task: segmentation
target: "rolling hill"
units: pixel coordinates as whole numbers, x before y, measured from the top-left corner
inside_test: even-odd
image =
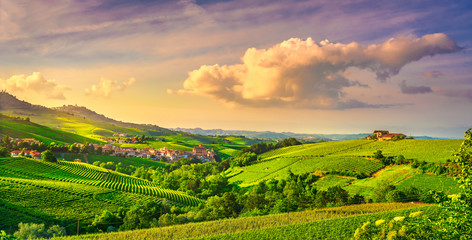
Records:
[[[61,144],[65,144],[77,142],[78,143],[82,143],[86,140],[91,143],[96,143],[100,142],[100,141],[75,134],[56,129],[54,129],[31,122],[23,119],[10,117],[0,114],[0,136],[11,136],[17,138],[34,138],[43,142],[47,144],[53,142]]]
[[[132,136],[138,135],[157,136],[166,136],[175,134],[173,131],[153,125],[127,123],[111,119],[90,110],[84,107],[72,106],[65,106],[52,109],[37,105],[34,105],[18,99],[14,96],[6,92],[0,92],[0,113],[11,116],[18,116],[23,118],[28,117],[31,121],[51,128],[65,131],[91,138],[95,138],[111,136],[115,133],[125,133]]]
[[[194,206],[204,201],[177,191],[162,188],[151,182],[88,164],[63,161],[52,163],[39,160],[23,158],[0,158],[0,192],[2,196],[0,200],[0,212],[2,216],[0,220],[0,229],[9,229],[21,222],[43,222],[69,224],[76,222],[79,218],[83,224],[90,224],[96,214],[100,213],[104,210],[118,211],[120,207],[130,207],[143,200],[160,199],[165,198],[172,204]]]
[[[372,204],[355,205],[342,207],[336,207],[264,216],[230,219],[172,226],[114,233],[94,234],[54,238],[67,240],[82,239],[196,239],[350,239],[357,227],[361,226],[365,221],[374,221],[378,219],[392,218],[398,216],[404,216],[417,211],[422,211],[436,217],[440,211],[438,207],[422,204],[400,203],[376,203]]]
[[[409,186],[416,182],[425,181],[421,185],[422,189],[445,190],[450,193],[455,193],[459,190],[453,179],[440,176],[425,177],[419,169],[414,169],[408,165],[393,166],[387,169],[379,162],[372,158],[375,151],[381,150],[385,156],[393,156],[402,155],[408,159],[414,159],[431,163],[446,163],[451,157],[453,152],[459,148],[462,140],[425,140],[408,139],[399,141],[381,141],[357,140],[326,142],[292,146],[278,149],[264,153],[258,156],[259,162],[255,164],[243,167],[233,167],[226,171],[230,182],[238,184],[243,187],[254,185],[263,180],[278,179],[283,179],[287,177],[290,171],[296,174],[311,173],[322,175],[332,172],[336,175],[337,172],[360,174],[371,177],[374,172],[375,176],[364,179],[357,179],[350,177],[328,175],[317,183],[321,189],[337,185],[344,187],[351,193],[361,193],[369,197],[376,186],[384,180],[396,185]]]

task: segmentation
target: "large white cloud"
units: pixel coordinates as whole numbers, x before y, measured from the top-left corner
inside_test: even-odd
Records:
[[[66,86],[57,84],[55,80],[49,80],[45,79],[43,75],[39,72],[35,72],[28,76],[26,75],[14,75],[7,79],[6,80],[0,79],[0,87],[10,92],[16,93],[25,92],[35,92],[44,96],[48,98],[65,100],[64,91],[71,89]]]
[[[342,99],[343,89],[347,87],[362,86],[359,82],[351,81],[344,76],[344,72],[347,68],[352,67],[369,70],[375,73],[379,81],[383,81],[399,73],[402,67],[411,62],[417,61],[426,56],[453,52],[461,50],[454,41],[443,33],[425,35],[420,38],[412,35],[392,38],[382,43],[365,46],[354,41],[348,44],[332,43],[327,40],[316,43],[310,38],[304,40],[297,38],[293,38],[276,45],[268,49],[249,48],[242,58],[242,64],[228,65],[203,65],[198,69],[188,73],[188,77],[183,84],[183,89],[177,91],[178,94],[191,94],[209,96],[228,103],[253,106],[279,106],[283,105],[299,107],[322,108],[376,107],[380,106],[360,102],[354,99]]]
[[[97,85],[93,85],[89,88],[85,89],[86,94],[89,95],[93,95],[97,96],[108,97],[114,92],[118,91],[122,91],[124,90],[135,83],[135,78],[130,78],[126,81],[120,83],[117,81],[104,78],[101,78],[100,82],[101,83]]]

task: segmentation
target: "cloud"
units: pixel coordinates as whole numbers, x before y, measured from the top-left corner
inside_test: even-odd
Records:
[[[118,91],[122,91],[126,89],[135,83],[135,78],[130,78],[126,81],[119,83],[115,80],[110,80],[105,78],[101,78],[100,82],[101,83],[97,85],[93,85],[89,88],[85,89],[86,95],[92,95],[106,97],[108,98],[112,93]]]
[[[400,85],[401,91],[401,92],[405,94],[418,94],[431,93],[432,91],[431,87],[425,86],[407,86],[405,81],[404,79]]]
[[[65,99],[64,91],[71,89],[66,86],[57,84],[55,80],[46,80],[43,75],[39,72],[35,72],[28,76],[24,75],[14,75],[7,79],[6,80],[0,79],[0,87],[8,91],[13,92],[35,92],[44,96],[51,99],[58,99],[62,100]]]
[[[431,71],[429,72],[423,72],[423,76],[430,78],[436,78],[444,74],[441,73],[443,72],[437,71]]]
[[[375,73],[379,81],[383,82],[395,75],[407,64],[427,56],[455,52],[461,49],[454,41],[444,34],[438,33],[423,36],[419,38],[412,35],[392,38],[378,45],[374,44],[366,46],[353,42],[347,44],[339,43],[332,43],[327,40],[316,43],[310,38],[304,40],[297,38],[292,38],[268,49],[249,48],[242,58],[242,64],[226,65],[203,65],[198,69],[188,73],[188,77],[183,84],[183,88],[174,93],[209,96],[227,103],[258,107],[275,106],[285,106],[309,108],[350,108],[375,106],[365,103],[348,101],[343,103],[342,98],[344,94],[343,89],[349,87],[366,87],[356,81],[352,81],[346,78],[344,72],[350,67],[369,70]]]
[[[470,101],[472,101],[472,89],[452,89],[436,88],[438,89],[433,89],[434,92],[439,95],[448,97],[459,98],[467,99]]]

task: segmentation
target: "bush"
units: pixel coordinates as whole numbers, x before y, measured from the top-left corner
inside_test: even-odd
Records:
[[[20,223],[18,224],[19,230],[14,233],[14,236],[18,238],[24,239],[41,238],[46,238],[66,235],[66,233],[65,228],[58,226],[60,225],[55,225],[51,226],[48,230],[45,229],[45,225],[43,224],[27,223]]]
[[[47,150],[43,152],[42,151],[41,156],[42,160],[49,162],[57,162],[57,160],[53,153],[49,150]]]

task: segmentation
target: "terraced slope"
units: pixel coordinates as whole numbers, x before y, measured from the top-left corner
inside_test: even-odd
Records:
[[[161,188],[155,184],[148,181],[105,169],[85,163],[78,163],[63,161],[58,161],[58,163],[51,163],[40,160],[21,158],[8,158],[0,160],[0,176],[30,179],[40,179],[52,181],[67,182],[109,189],[161,198],[166,198],[174,202],[185,205],[197,205],[203,201],[194,197],[172,190]]]

